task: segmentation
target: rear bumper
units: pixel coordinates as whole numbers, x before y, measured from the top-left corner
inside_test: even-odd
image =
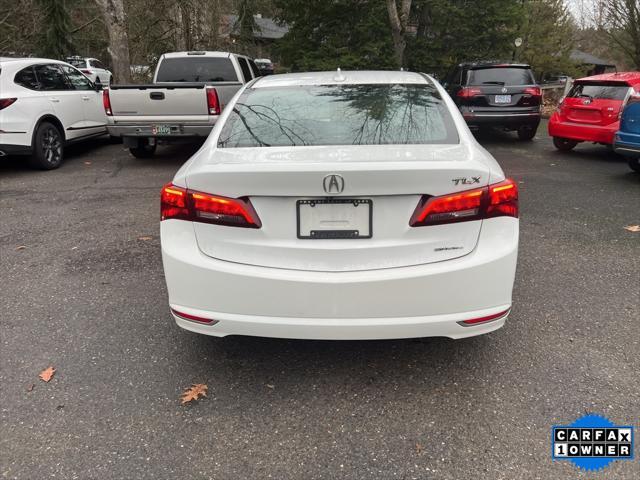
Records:
[[[634,134],[618,131],[614,137],[614,151],[619,154],[627,157],[636,158],[640,157],[640,134]]]
[[[472,253],[457,259],[418,266],[354,272],[313,272],[251,266],[222,261],[206,256],[198,249],[192,223],[179,220],[161,221],[162,254],[171,308],[187,314],[217,320],[215,326],[196,323],[174,315],[177,324],[185,329],[214,336],[243,335],[290,338],[325,339],[383,339],[438,336],[461,338],[487,333],[503,326],[507,314],[490,322],[464,327],[457,322],[500,313],[509,309],[517,259],[518,233],[518,219],[497,218],[484,221],[478,244]]]
[[[533,111],[518,111],[506,112],[498,110],[488,110],[478,111],[477,109],[465,108],[460,109],[463,117],[469,126],[499,126],[512,127],[516,128],[525,125],[536,126],[540,123],[541,116],[540,112],[537,108]]]
[[[170,135],[159,135],[155,133],[151,124],[109,124],[107,127],[109,134],[116,137],[142,137],[147,138],[151,137],[167,139],[186,137],[207,137],[211,131],[214,125],[210,124],[187,125],[179,124],[173,124],[170,122],[162,122],[173,127]]]
[[[29,155],[33,152],[31,146],[22,145],[6,144],[0,144],[0,157],[4,156],[13,155]]]
[[[564,121],[559,118],[557,113],[553,113],[548,125],[548,132],[550,136],[555,137],[565,138],[578,141],[583,141],[607,144],[613,144],[616,131],[619,129],[619,122],[615,122],[607,126],[600,126]]]

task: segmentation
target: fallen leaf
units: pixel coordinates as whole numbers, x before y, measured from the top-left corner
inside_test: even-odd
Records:
[[[418,443],[416,443],[415,446],[416,453],[419,454],[423,451],[424,448],[422,444]]]
[[[85,161],[84,164],[87,165],[91,165],[91,162],[89,161]]]
[[[139,239],[137,240],[144,241],[148,241],[153,239],[153,237],[151,236],[142,236],[137,238]]]
[[[50,366],[44,370],[39,374],[39,378],[45,382],[49,382],[53,377],[56,371],[56,369],[51,366]]]
[[[181,404],[185,404],[190,402],[194,400],[198,400],[201,396],[205,396],[208,389],[208,386],[205,384],[193,384],[192,386],[184,391],[181,396]]]
[[[28,391],[26,392],[30,392],[34,389],[35,385],[36,384],[30,384],[32,385],[28,386],[26,390]]]
[[[271,389],[274,389],[275,388],[274,385],[270,384],[266,384],[266,388],[267,387]]]
[[[640,232],[640,225],[628,225],[630,226],[625,226],[624,228],[629,231],[634,232]]]
[[[25,245],[21,245],[15,248],[16,251],[23,250],[27,248]]]

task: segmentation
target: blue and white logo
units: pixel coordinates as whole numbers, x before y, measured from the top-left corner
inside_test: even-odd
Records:
[[[552,427],[552,459],[557,460],[569,460],[582,469],[589,471],[599,470],[607,466],[614,460],[632,460],[634,456],[634,443],[633,426],[617,426],[603,416],[591,414],[579,418],[570,425]]]

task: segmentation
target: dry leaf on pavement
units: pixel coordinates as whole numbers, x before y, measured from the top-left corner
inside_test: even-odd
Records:
[[[85,161],[84,164],[87,165],[91,165],[91,161]]]
[[[416,453],[419,454],[423,451],[424,448],[422,444],[418,443],[416,443],[415,446]]]
[[[15,248],[16,251],[23,250],[27,248],[25,245],[21,245]]]
[[[629,225],[624,227],[627,230],[633,232],[640,232],[640,225]]]
[[[190,402],[194,400],[198,400],[201,396],[205,396],[208,389],[208,386],[205,384],[193,384],[192,386],[184,391],[181,396],[181,404],[185,404]]]
[[[144,241],[148,241],[153,239],[153,237],[151,236],[142,236],[137,238],[139,239],[137,240]]]
[[[39,374],[39,378],[45,382],[49,382],[53,377],[56,371],[56,369],[51,366],[50,366],[44,370]]]
[[[26,388],[27,392],[29,392],[33,391],[33,390],[35,386],[35,384],[31,384]]]

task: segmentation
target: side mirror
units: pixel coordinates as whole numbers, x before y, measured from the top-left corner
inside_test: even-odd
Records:
[[[97,92],[104,90],[102,89],[104,88],[102,83],[98,81],[97,80],[94,84],[94,87]]]

